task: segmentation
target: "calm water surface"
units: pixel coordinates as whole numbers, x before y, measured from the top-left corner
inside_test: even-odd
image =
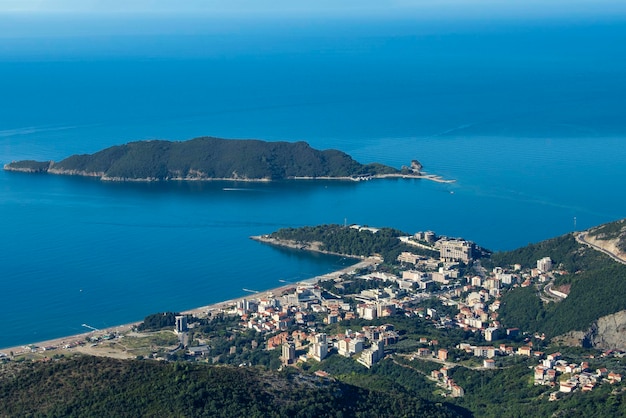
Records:
[[[178,36],[82,37],[0,39],[0,162],[22,159],[56,159],[134,140],[158,138],[181,140],[203,135],[274,140],[305,140],[317,148],[339,148],[363,163],[376,161],[398,167],[418,158],[427,171],[458,180],[453,185],[413,180],[334,182],[111,184],[88,179],[0,172],[0,313],[5,325],[0,337],[0,348],[85,331],[80,324],[102,327],[138,320],[152,312],[187,309],[246,294],[242,288],[261,290],[331,271],[345,265],[347,260],[274,249],[247,239],[251,235],[268,233],[282,227],[344,222],[393,227],[410,232],[428,229],[451,236],[462,236],[494,250],[510,249],[567,232],[578,229],[625,217],[626,135],[626,41],[626,25],[622,22],[563,23],[541,22],[532,25],[472,26],[422,26],[403,21],[291,27],[288,34],[266,27]]]

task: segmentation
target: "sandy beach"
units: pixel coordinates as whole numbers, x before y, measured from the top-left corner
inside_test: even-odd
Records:
[[[256,299],[279,296],[286,290],[298,285],[299,284],[314,284],[322,280],[335,279],[356,269],[363,268],[380,262],[380,259],[376,257],[370,257],[346,268],[308,279],[295,283],[289,283],[279,287],[254,293],[243,294],[237,298],[219,302],[180,312],[183,314],[205,317],[207,313],[214,313],[227,310],[236,304],[237,301],[243,298]],[[41,353],[53,348],[56,349],[62,349],[68,346],[75,346],[79,342],[85,342],[89,337],[96,336],[101,336],[109,334],[122,334],[130,332],[133,328],[142,323],[142,321],[138,321],[129,323],[91,331],[74,335],[61,337],[49,340],[0,349],[0,353],[8,356],[12,353],[16,355],[35,352]],[[146,313],[147,316],[152,313]]]

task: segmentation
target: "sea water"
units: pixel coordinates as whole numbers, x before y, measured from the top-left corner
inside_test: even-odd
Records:
[[[429,24],[398,19],[393,21],[351,21],[277,27],[272,24],[220,26],[174,33],[0,36],[0,163],[21,159],[58,160],[75,153],[86,153],[129,141],[155,138],[181,140],[203,135],[288,141],[303,140],[320,149],[337,148],[366,164],[374,161],[398,167],[417,158],[429,172],[457,181],[449,184],[401,179],[360,182],[318,181],[261,183],[203,182],[157,184],[113,183],[84,178],[0,172],[0,315],[4,326],[0,336],[0,348],[86,331],[82,323],[98,328],[139,320],[151,312],[184,310],[247,294],[243,289],[264,290],[348,266],[350,260],[267,247],[248,238],[284,227],[332,223],[395,227],[410,233],[423,230],[467,238],[493,250],[503,250],[625,217],[626,135],[626,41],[626,23],[619,21],[565,22],[551,21],[528,24]]]

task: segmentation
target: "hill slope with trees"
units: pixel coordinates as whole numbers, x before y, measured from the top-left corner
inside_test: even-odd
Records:
[[[548,256],[553,260],[554,265],[565,274],[556,275],[555,285],[571,285],[568,297],[561,302],[545,304],[540,301],[537,289],[530,287],[514,289],[504,295],[500,312],[501,322],[508,327],[517,327],[529,332],[540,332],[552,337],[572,331],[585,331],[600,318],[626,309],[626,265],[617,263],[608,256],[576,241],[574,235],[568,234],[563,236],[537,243],[512,251],[493,254],[491,261],[493,265],[506,266],[516,263],[526,267],[532,267],[538,259]]]
[[[407,395],[376,391],[292,371],[280,373],[252,367],[209,366],[202,364],[178,363],[164,363],[152,361],[126,360],[81,356],[45,362],[0,365],[0,417],[31,416],[166,417],[174,416],[197,417],[446,417],[459,416],[451,407]]]
[[[382,256],[386,262],[392,263],[402,251],[411,251],[415,253],[433,256],[437,256],[438,252],[434,250],[429,250],[411,246],[400,241],[398,237],[410,235],[404,232],[391,228],[384,228],[376,229],[347,227],[336,224],[328,224],[311,227],[285,228],[271,233],[268,237],[279,241],[286,241],[305,246],[315,243],[319,245],[319,250],[342,255],[361,257],[376,255]]]

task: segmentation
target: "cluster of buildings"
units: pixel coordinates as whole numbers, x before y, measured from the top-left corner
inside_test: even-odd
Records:
[[[399,238],[401,241],[410,245],[431,250],[439,250],[440,261],[449,262],[459,262],[468,263],[477,257],[479,250],[475,243],[465,240],[453,238],[439,237],[432,231],[418,232],[412,236]]]
[[[432,370],[429,377],[441,387],[447,390],[452,397],[460,397],[464,396],[464,389],[460,386],[452,379],[448,376],[449,369],[446,365],[438,369]],[[443,348],[434,349],[436,348],[420,347],[411,358],[411,360],[415,360],[417,358],[434,358],[444,363],[448,360],[449,353],[447,349]],[[421,338],[419,343],[426,344],[431,347],[436,347],[440,343],[436,340],[429,341],[425,338]]]
[[[408,251],[400,254],[397,259],[401,264],[400,275],[376,271],[372,271],[358,278],[381,281],[381,285],[350,296],[357,304],[352,306],[337,295],[330,295],[315,284],[300,284],[278,296],[270,296],[255,300],[243,299],[237,302],[235,312],[240,315],[244,326],[262,333],[277,334],[267,339],[267,349],[283,348],[282,361],[289,365],[300,359],[311,358],[322,361],[332,349],[343,356],[353,356],[361,354],[362,363],[369,367],[383,356],[384,350],[377,346],[381,340],[385,346],[396,338],[387,329],[369,336],[366,330],[356,333],[346,331],[346,335],[330,336],[314,333],[321,315],[325,324],[332,324],[356,318],[371,320],[394,315],[399,308],[408,316],[415,314],[428,317],[436,322],[438,327],[457,327],[481,333],[488,342],[504,338],[515,338],[519,334],[519,329],[502,329],[498,321],[499,298],[502,287],[522,283],[529,276],[520,272],[522,266],[514,266],[518,271],[509,272],[497,267],[489,275],[466,278],[460,276],[459,264],[471,262],[479,251],[477,246],[470,241],[437,237],[433,232],[429,231],[400,239],[412,246],[439,250],[439,258],[431,258]],[[435,288],[446,290],[438,295],[443,303],[456,306],[458,312],[454,317],[440,316],[432,307],[425,310],[412,308],[415,302],[432,296],[431,290]],[[478,347],[470,349],[478,356],[490,359],[498,354],[511,354],[509,347]],[[547,257],[537,261],[537,275],[551,270],[553,262]],[[530,355],[530,349],[522,347],[520,353]],[[285,331],[295,326],[299,329],[290,334]],[[305,351],[306,355],[295,356]]]
[[[454,325],[466,330],[481,333],[488,342],[494,341],[505,338],[514,339],[519,335],[520,330],[515,328],[503,329],[498,320],[498,312],[501,306],[500,297],[504,289],[516,286],[531,286],[533,279],[541,282],[548,279],[548,275],[552,269],[552,261],[548,256],[537,261],[538,268],[523,272],[520,265],[515,265],[510,272],[500,267],[496,267],[490,272],[482,276],[467,277],[465,285],[456,280],[457,286],[449,290],[446,295],[440,295],[440,298],[444,303],[457,306],[458,312],[451,320]],[[561,298],[567,298],[567,294],[552,289],[552,293]]]
[[[324,294],[324,289],[312,284],[300,284],[276,297],[272,295],[256,300],[242,299],[237,302],[234,313],[240,315],[243,326],[261,333],[274,334],[267,339],[267,350],[281,349],[281,361],[287,365],[310,359],[321,361],[332,351],[347,357],[358,355],[357,360],[368,368],[384,357],[384,346],[396,342],[399,337],[391,325],[372,327],[367,326],[359,331],[346,330],[344,334],[330,336],[316,331],[321,324],[319,320],[321,316],[323,324],[333,324],[358,317],[368,320],[395,315],[399,294],[398,289],[390,287],[382,289],[370,289],[362,291],[356,298],[359,302],[355,308],[336,295]]]
[[[455,381],[448,376],[448,368],[445,366],[437,370],[433,370],[430,375],[431,379],[437,382],[441,386],[448,390],[452,397],[464,397],[464,390],[462,387],[455,383]]]
[[[359,332],[348,330],[343,334],[329,336],[324,333],[307,333],[300,330],[280,333],[268,339],[267,349],[272,350],[281,347],[281,360],[283,364],[288,365],[311,359],[322,361],[333,351],[345,357],[352,357],[358,355],[355,360],[369,368],[384,357],[384,346],[397,342],[398,336],[393,330],[393,325],[383,325],[378,327],[366,326]],[[296,355],[298,351],[303,352],[300,356]]]
[[[531,342],[528,342],[528,345],[521,346],[516,348],[510,345],[504,344],[500,344],[497,348],[496,346],[482,345],[479,346],[466,343],[461,343],[456,346],[456,348],[464,351],[476,357],[491,359],[498,356],[502,356],[515,355],[540,358],[545,353],[538,351],[533,351]],[[493,365],[489,362],[482,365],[486,368],[491,368]]]
[[[297,286],[279,297],[268,297],[256,300],[243,299],[237,302],[235,313],[240,315],[246,327],[262,333],[269,333],[283,331],[293,326],[301,326],[314,329],[319,324],[315,321],[315,317],[323,316],[324,324],[332,324],[359,317],[365,319],[370,320],[395,314],[396,302],[395,298],[399,296],[397,290],[393,288],[364,290],[357,298],[360,302],[354,310],[351,305],[339,297],[328,294],[327,297],[322,297],[323,289],[315,285],[305,284]]]
[[[604,367],[593,370],[589,367],[589,363],[585,361],[578,364],[569,362],[563,359],[561,353],[557,352],[546,356],[538,365],[534,367],[534,381],[535,385],[544,385],[552,387],[558,387],[558,392],[553,392],[550,397],[550,401],[558,399],[560,393],[571,393],[577,390],[584,392],[592,391],[597,385],[603,382],[617,383],[622,381],[622,375],[614,372],[610,372]]]
[[[476,258],[481,250],[472,242],[459,239],[440,238],[428,230],[400,240],[415,247],[438,251],[439,258],[431,258],[409,251],[402,252],[396,260],[401,264],[397,274],[372,270],[357,278],[380,281],[379,286],[350,295],[351,303],[313,284],[299,284],[279,295],[270,295],[257,299],[240,299],[233,311],[240,316],[243,326],[268,335],[266,350],[280,349],[282,363],[288,365],[311,359],[322,361],[331,353],[352,358],[368,368],[385,357],[385,347],[396,342],[399,338],[392,325],[366,326],[357,331],[349,330],[337,335],[329,335],[318,331],[322,324],[329,325],[357,318],[368,320],[392,316],[399,310],[408,316],[416,315],[429,318],[438,327],[455,327],[481,334],[488,344],[476,345],[461,343],[455,347],[482,359],[484,369],[496,368],[496,356],[519,355],[543,359],[545,353],[534,351],[530,340],[518,348],[506,344],[488,345],[501,339],[518,340],[521,332],[516,328],[503,328],[498,320],[501,293],[508,287],[529,285],[548,280],[554,267],[551,259],[547,256],[537,260],[536,268],[525,270],[518,264],[507,270],[497,267],[489,272],[471,277],[462,275],[460,268]],[[577,389],[590,390],[600,377],[613,381],[621,381],[621,375],[607,373],[606,376],[586,370],[583,364],[576,367],[563,361],[557,354],[547,356],[534,370],[535,384],[558,386],[561,393]],[[448,375],[447,366],[432,372],[430,377],[448,390],[451,396],[463,396],[464,392]],[[442,315],[433,308],[415,308],[415,302],[432,297],[434,290],[442,303],[455,308],[456,315]],[[429,347],[420,347],[414,356],[433,358],[445,363],[449,357],[447,348],[435,347],[438,342],[432,341]],[[569,373],[571,377],[557,384],[559,373]],[[342,280],[336,279],[335,288],[343,287]],[[375,228],[363,228],[375,233]]]

